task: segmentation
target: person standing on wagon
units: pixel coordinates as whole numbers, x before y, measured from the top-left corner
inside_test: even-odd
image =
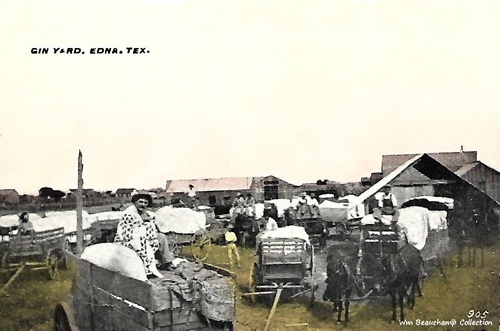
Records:
[[[159,254],[162,269],[166,269],[170,267],[173,257],[168,248],[166,236],[158,231],[153,215],[145,209],[152,204],[152,197],[148,194],[137,194],[132,197],[132,205],[124,210],[124,214],[119,222],[115,239],[116,242],[137,252],[143,262],[147,276],[152,275],[161,278],[164,276],[157,270],[155,259],[155,252]]]

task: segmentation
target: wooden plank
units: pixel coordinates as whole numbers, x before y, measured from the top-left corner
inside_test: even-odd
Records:
[[[133,321],[133,325],[139,325],[145,328],[150,328],[150,312],[147,311],[133,304],[125,302],[124,300],[98,288],[94,287],[94,311],[96,314],[100,314],[104,311],[108,312],[111,315],[121,315],[122,323],[117,325],[129,325],[129,320]]]
[[[154,319],[154,327],[162,329],[163,328],[173,326],[171,325],[178,326],[194,323],[198,323],[203,324],[203,323],[200,319],[200,315],[195,307],[191,305],[192,306],[186,306],[174,309],[167,309],[159,312],[155,312]],[[173,330],[178,330],[178,328],[174,326]]]
[[[145,282],[130,278],[122,275],[116,272],[113,272],[97,266],[91,263],[91,269],[93,285],[117,296],[137,304],[148,310],[152,310],[151,285]]]
[[[72,291],[73,297],[73,303],[74,315],[76,323],[81,330],[92,330],[91,321],[92,323],[91,306],[91,298],[88,292],[77,287],[73,287]]]

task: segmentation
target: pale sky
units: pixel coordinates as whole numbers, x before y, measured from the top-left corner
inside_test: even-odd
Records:
[[[500,171],[500,1],[374,1],[170,0],[112,1],[49,1],[7,0],[0,2],[0,188],[15,188],[21,193],[36,193],[42,185],[64,190],[77,187],[77,157],[79,148],[83,151],[85,188],[112,190],[122,187],[150,188],[165,187],[166,179],[274,175],[295,184],[325,179],[343,182],[356,180],[380,170],[382,154],[459,151],[461,145],[467,150],[476,150],[481,161]],[[150,54],[91,55],[91,47],[115,47],[126,52],[126,47],[146,47]],[[80,47],[86,54],[53,54],[53,47]],[[33,47],[49,47],[49,54],[30,54]]]

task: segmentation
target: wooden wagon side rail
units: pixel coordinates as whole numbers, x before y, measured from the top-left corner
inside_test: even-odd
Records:
[[[96,329],[103,330],[126,331],[130,330],[149,331],[205,330],[206,326],[198,313],[197,309],[192,302],[186,302],[175,294],[169,286],[160,286],[150,282],[133,279],[112,271],[99,267],[70,253],[67,260],[78,269],[78,273],[73,283],[73,289],[72,306],[75,311],[75,321],[81,330],[92,330]]]

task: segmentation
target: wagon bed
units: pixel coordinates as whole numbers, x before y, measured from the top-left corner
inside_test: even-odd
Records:
[[[69,253],[69,259],[79,272],[73,282],[71,298],[67,302],[57,305],[54,316],[55,330],[60,331],[93,330],[133,331],[202,330],[234,330],[234,319],[227,321],[212,321],[199,313],[199,306],[194,302],[187,301],[178,294],[191,289],[181,284],[176,287],[161,286],[150,281],[142,281],[130,278],[100,267]],[[234,300],[232,308],[234,313]],[[229,293],[232,299],[233,293]]]

